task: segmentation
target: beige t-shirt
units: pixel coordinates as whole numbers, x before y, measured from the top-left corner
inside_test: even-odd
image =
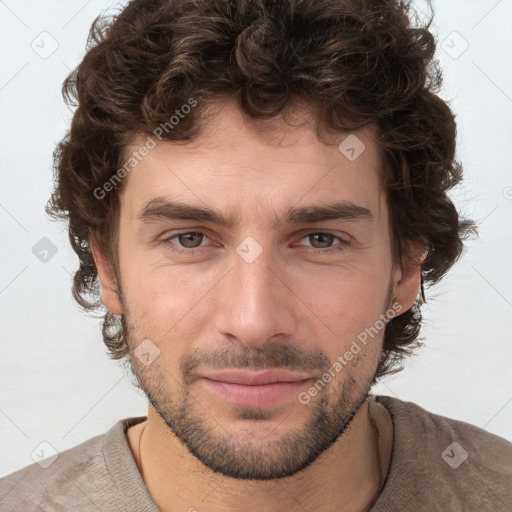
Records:
[[[512,443],[470,424],[433,414],[413,403],[386,396],[376,396],[376,400],[387,408],[393,420],[394,430],[393,452],[385,486],[370,512],[460,512],[512,512]],[[72,512],[159,512],[138,471],[125,434],[129,427],[146,419],[146,417],[135,417],[117,421],[110,430],[58,455],[57,459],[45,470],[36,463],[0,479],[0,512],[6,512]]]

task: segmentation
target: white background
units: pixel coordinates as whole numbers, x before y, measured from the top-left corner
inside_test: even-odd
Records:
[[[145,398],[133,388],[120,363],[109,360],[100,334],[99,319],[89,317],[80,311],[71,298],[71,274],[79,263],[70,247],[64,225],[53,223],[45,217],[44,207],[52,189],[52,151],[67,129],[72,113],[61,99],[61,81],[82,59],[89,27],[98,13],[119,2],[99,1],[25,1],[0,0],[0,162],[1,176],[0,199],[1,244],[0,257],[0,428],[3,440],[0,453],[0,477],[33,462],[30,453],[44,440],[60,452],[109,429],[118,419],[146,414]],[[435,32],[439,42],[437,54],[444,72],[445,84],[441,97],[450,101],[458,122],[458,156],[465,166],[465,183],[451,194],[461,214],[479,222],[480,239],[468,243],[462,257],[442,283],[426,291],[428,303],[423,307],[425,347],[407,361],[405,371],[378,384],[373,391],[416,403],[432,412],[471,423],[512,441],[512,188],[512,34],[509,23],[512,18],[512,0],[451,0],[436,3]],[[56,245],[58,253],[45,264],[35,257],[31,248],[44,236]],[[32,48],[44,36],[46,51],[58,43],[57,51],[43,60]],[[40,33],[46,30],[56,42]]]

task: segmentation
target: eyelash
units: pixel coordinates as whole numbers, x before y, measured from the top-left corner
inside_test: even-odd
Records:
[[[208,238],[206,233],[199,231],[181,231],[170,235],[163,239],[162,243],[168,246],[168,249],[179,254],[201,254],[205,251],[197,248],[191,249],[184,249],[173,247],[172,246],[171,240],[185,234],[201,234]],[[312,231],[304,235],[301,240],[309,236],[314,234],[331,235],[334,239],[338,239],[341,243],[341,246],[337,246],[325,249],[320,249],[310,248],[310,252],[316,254],[329,255],[337,251],[344,250],[348,242],[340,237],[332,233],[319,231]]]

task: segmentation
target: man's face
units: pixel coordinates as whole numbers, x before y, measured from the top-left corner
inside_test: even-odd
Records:
[[[394,271],[392,260],[387,198],[378,173],[380,162],[371,132],[357,132],[366,149],[353,161],[351,150],[343,154],[336,145],[327,146],[318,141],[311,124],[297,128],[276,123],[275,138],[263,134],[230,102],[225,102],[210,119],[199,139],[183,145],[161,140],[131,172],[120,197],[119,264],[122,310],[126,316],[132,369],[149,400],[166,424],[200,461],[212,469],[235,478],[271,479],[291,475],[306,467],[341,435],[369,393],[380,358],[383,338],[382,317],[392,306]],[[256,386],[222,384],[202,377],[230,369],[261,371],[271,369],[288,370],[296,378],[295,384]],[[232,227],[207,220],[179,220],[156,215],[157,207],[166,201],[212,210],[233,221]],[[324,207],[342,202],[360,206],[354,217],[314,221],[304,216],[297,222],[285,219],[289,210]],[[375,326],[382,327],[362,344],[360,334]],[[135,151],[147,141],[141,136],[131,150]],[[333,362],[342,360],[341,368],[333,369]],[[338,145],[348,134],[338,134]],[[144,350],[135,351],[144,339]],[[352,348],[353,358],[343,356]]]

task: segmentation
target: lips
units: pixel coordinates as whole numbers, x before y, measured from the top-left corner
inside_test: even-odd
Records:
[[[245,385],[262,385],[286,382],[293,383],[313,378],[310,375],[294,373],[286,370],[274,369],[276,370],[265,370],[256,372],[245,370],[228,370],[208,373],[201,377],[220,382]]]
[[[254,371],[242,370],[228,370],[209,373],[201,376],[199,380],[209,392],[221,399],[234,405],[249,407],[266,407],[271,406],[297,395],[302,390],[311,383],[312,377],[304,374],[299,374],[284,370],[277,369],[273,370]]]

